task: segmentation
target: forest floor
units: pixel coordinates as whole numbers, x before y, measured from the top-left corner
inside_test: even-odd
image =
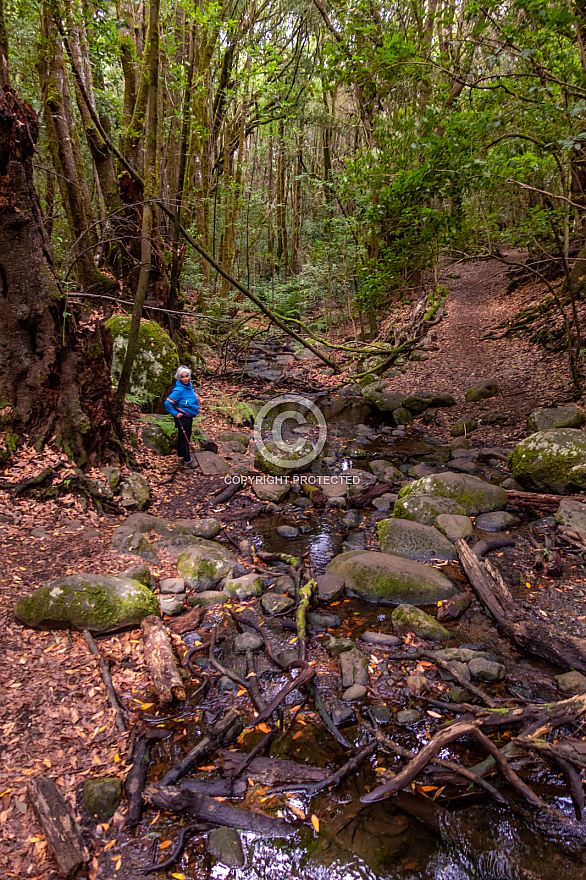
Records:
[[[98,775],[124,778],[128,769],[125,760],[129,734],[116,734],[97,664],[79,632],[39,632],[17,625],[12,612],[16,600],[52,577],[83,571],[118,574],[137,559],[112,553],[109,541],[121,518],[86,509],[72,496],[57,502],[41,503],[2,492],[0,496],[0,639],[4,662],[0,671],[3,759],[0,771],[0,876],[48,880],[57,876],[27,799],[26,786],[31,777],[43,773],[54,779],[71,802],[83,781]],[[485,340],[484,334],[538,296],[535,286],[527,286],[507,295],[506,267],[494,259],[449,267],[446,283],[450,290],[446,316],[436,328],[438,350],[394,381],[394,389],[408,391],[427,390],[451,392],[458,401],[443,425],[433,426],[429,431],[449,441],[449,427],[461,414],[479,415],[497,407],[509,417],[505,426],[481,428],[473,437],[474,445],[508,445],[523,433],[527,414],[536,407],[566,400],[570,382],[565,355],[548,353],[522,338]],[[176,458],[161,459],[141,449],[136,457],[152,488],[152,512],[172,507],[176,516],[193,517],[209,511],[209,497],[219,488],[215,482],[176,469]],[[152,705],[137,631],[110,636],[104,652],[113,664],[116,688],[143,711]],[[208,409],[208,404],[234,389],[234,383],[206,382],[200,391],[204,430],[212,437],[229,424]],[[3,480],[15,483],[45,467],[51,455],[24,448],[4,470]],[[496,379],[501,390],[497,399],[466,405],[463,394],[475,380]],[[304,363],[305,379],[294,384],[297,392],[305,387],[334,388],[340,377],[325,377],[313,361]],[[99,827],[91,842],[96,855],[112,844],[124,816],[117,812],[111,822]],[[243,395],[293,390],[286,383],[281,389],[248,380]],[[110,871],[90,866],[90,877],[114,878],[120,863],[114,855]],[[170,562],[152,570],[157,577],[175,575]]]

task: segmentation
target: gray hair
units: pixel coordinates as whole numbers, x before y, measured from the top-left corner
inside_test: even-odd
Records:
[[[180,365],[175,374],[175,381],[179,381],[181,376],[186,373],[188,374],[191,380],[192,371],[189,367],[184,365]]]

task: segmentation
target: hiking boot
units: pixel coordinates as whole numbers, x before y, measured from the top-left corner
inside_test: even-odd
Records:
[[[193,460],[189,460],[189,461],[184,462],[184,469],[194,469],[198,466],[196,464]]]

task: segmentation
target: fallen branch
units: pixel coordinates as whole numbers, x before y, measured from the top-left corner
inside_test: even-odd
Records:
[[[64,877],[70,877],[84,864],[89,860],[89,854],[82,840],[80,832],[73,813],[65,801],[56,784],[50,779],[39,776],[30,780],[27,787],[28,798],[46,839],[47,846],[57,865],[59,873]]]
[[[161,781],[161,786],[169,786],[173,785],[182,778],[207,756],[221,745],[227,733],[241,720],[240,715],[235,709],[230,709],[224,717],[208,728],[207,732],[182,760],[177,765],[167,772]]]
[[[210,827],[205,824],[195,823],[183,827],[179,832],[175,846],[171,854],[161,863],[151,865],[141,870],[143,873],[148,874],[157,871],[166,870],[174,865],[180,857],[184,849],[186,836],[197,833],[200,834],[207,832]]]
[[[117,695],[112,681],[108,662],[103,657],[94,639],[89,630],[84,630],[83,633],[84,638],[92,654],[98,657],[103,681],[106,689],[109,703],[115,714],[115,721],[116,727],[119,732],[125,732],[126,726],[122,714],[123,710]]]
[[[145,736],[141,735],[136,742],[133,753],[133,764],[126,777],[125,788],[128,804],[125,826],[130,828],[138,825],[141,819],[143,802],[142,794],[146,784],[149,762],[149,751],[148,742]]]
[[[161,620],[154,615],[150,615],[142,620],[141,625],[143,640],[143,651],[149,675],[160,704],[163,705],[171,703],[174,697],[180,700],[186,700],[185,688],[180,676],[168,633]]]

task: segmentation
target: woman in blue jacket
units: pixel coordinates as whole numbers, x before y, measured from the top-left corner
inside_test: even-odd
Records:
[[[199,411],[199,401],[194,391],[191,379],[191,371],[189,367],[181,365],[175,373],[175,386],[165,401],[165,407],[168,412],[175,417],[175,422],[178,432],[177,451],[179,458],[183,458],[185,468],[195,468],[196,464],[191,458],[189,442],[192,432],[193,418],[197,416]]]

